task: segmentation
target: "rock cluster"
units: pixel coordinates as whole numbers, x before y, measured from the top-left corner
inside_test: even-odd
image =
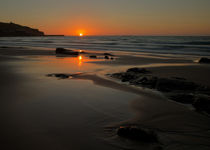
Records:
[[[169,78],[160,78],[156,76],[152,75],[153,74],[149,71],[143,68],[131,68],[126,71],[127,72],[116,73],[112,74],[111,77],[119,79],[123,82],[128,82],[133,85],[144,87],[152,89],[155,89],[162,92],[170,99],[180,103],[187,104],[191,104],[196,110],[200,112],[204,112],[210,114],[210,89],[209,87],[200,85],[193,82],[187,81],[186,79],[177,77]]]

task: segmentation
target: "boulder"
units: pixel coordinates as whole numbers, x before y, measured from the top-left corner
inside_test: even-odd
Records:
[[[56,48],[56,54],[62,54],[69,55],[73,55],[78,56],[79,54],[79,52],[75,51],[62,48]]]
[[[199,63],[210,63],[210,59],[208,58],[202,57],[201,59],[200,57]]]
[[[117,134],[118,136],[132,140],[138,140],[144,142],[158,142],[158,140],[157,136],[153,131],[133,126],[130,127],[128,126],[124,127],[120,127],[117,131]]]
[[[109,59],[109,56],[105,56],[104,59]]]

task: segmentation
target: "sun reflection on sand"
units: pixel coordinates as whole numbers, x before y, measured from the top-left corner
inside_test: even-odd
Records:
[[[68,72],[72,73],[79,72],[87,72],[97,70],[101,68],[101,65],[98,65],[94,63],[90,63],[90,62],[94,62],[101,61],[101,59],[90,59],[89,56],[87,56],[80,54],[82,55],[80,55],[76,57],[40,57],[41,61],[39,63],[35,63],[37,64],[35,65],[40,64],[44,67],[40,68],[38,68],[40,72],[41,69],[43,72],[50,73],[54,73],[56,69],[56,72]],[[34,69],[31,71],[35,71]]]
[[[78,56],[78,66],[80,67],[82,64],[83,57],[81,56],[82,55]]]

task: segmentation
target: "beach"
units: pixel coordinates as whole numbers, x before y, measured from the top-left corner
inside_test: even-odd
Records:
[[[0,127],[1,135],[1,144],[5,150],[13,149],[22,150],[35,150],[56,149],[63,150],[72,149],[76,150],[87,149],[115,150],[122,149],[139,149],[152,150],[160,149],[173,150],[184,149],[206,150],[210,148],[209,140],[210,138],[210,119],[208,115],[198,112],[190,104],[183,104],[169,99],[163,92],[153,89],[129,84],[128,82],[122,82],[110,76],[113,73],[126,72],[127,69],[136,67],[140,68],[144,68],[150,71],[152,75],[161,78],[169,78],[174,77],[205,86],[210,87],[210,68],[209,64],[201,64],[197,61],[203,56],[193,55],[180,55],[158,54],[142,52],[108,51],[96,51],[84,50],[84,53],[77,56],[65,55],[59,55],[55,53],[55,48],[41,48],[23,47],[0,47],[0,65],[1,117],[2,123]],[[118,128],[126,126],[133,126],[154,131],[158,138],[158,142],[148,143],[127,138],[121,137],[117,134]],[[109,59],[105,59],[104,53],[110,53]],[[95,58],[90,58],[91,55],[98,56]]]

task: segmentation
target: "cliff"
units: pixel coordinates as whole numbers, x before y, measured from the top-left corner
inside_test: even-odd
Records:
[[[34,29],[26,26],[22,26],[14,23],[4,23],[0,22],[0,37],[16,36],[44,36],[44,32],[39,31],[38,29]]]

